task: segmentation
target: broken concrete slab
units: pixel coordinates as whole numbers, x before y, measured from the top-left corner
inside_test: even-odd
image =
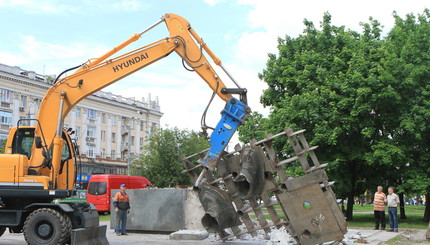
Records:
[[[180,230],[195,230],[204,229],[201,223],[201,219],[204,215],[204,211],[196,194],[192,189],[176,189],[172,188],[160,189],[155,188],[151,189],[133,189],[127,190],[131,200],[131,211],[127,219],[127,230],[132,231],[149,231],[172,232]],[[115,226],[116,222],[116,216],[111,214],[110,226],[112,230]],[[112,198],[119,190],[112,190]],[[111,206],[111,213],[114,213],[113,206]]]
[[[207,231],[201,230],[179,230],[179,231],[171,233],[169,236],[170,240],[203,240],[207,238],[208,238],[209,235]]]

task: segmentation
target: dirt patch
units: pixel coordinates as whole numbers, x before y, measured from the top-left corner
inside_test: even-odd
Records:
[[[415,245],[430,244],[430,240],[425,240],[425,236],[426,230],[409,229],[404,232],[398,236],[384,243],[384,244],[401,245]]]

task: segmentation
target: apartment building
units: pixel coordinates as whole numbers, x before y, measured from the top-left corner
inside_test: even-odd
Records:
[[[72,128],[75,132],[74,137],[79,146],[81,162],[80,174],[106,173],[111,174],[127,174],[127,163],[142,153],[152,131],[160,126],[160,120],[163,114],[160,110],[158,98],[152,99],[150,94],[145,98],[138,100],[124,97],[107,92],[99,91],[80,102],[68,115],[64,123],[64,128]],[[6,139],[10,128],[17,125],[19,119],[32,119],[37,118],[41,101],[48,89],[52,86],[53,76],[47,76],[24,70],[19,67],[0,64],[0,142]],[[22,120],[21,123],[34,125],[34,122]]]

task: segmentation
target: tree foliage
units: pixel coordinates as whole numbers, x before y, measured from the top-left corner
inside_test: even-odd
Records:
[[[181,173],[184,168],[181,158],[201,151],[208,148],[209,144],[206,138],[202,137],[196,132],[185,130],[181,130],[177,128],[171,129],[160,129],[155,131],[148,144],[145,148],[145,153],[140,156],[133,164],[133,169],[135,174],[146,177],[151,181],[153,185],[161,188],[166,187],[173,187],[177,185],[191,185],[188,175]]]
[[[287,37],[278,39],[278,54],[269,54],[267,66],[259,76],[268,86],[261,97],[262,104],[271,107],[271,112],[268,118],[263,118],[257,114],[251,119],[260,123],[262,128],[256,133],[252,131],[254,122],[248,121],[240,129],[240,139],[248,139],[253,134],[258,137],[267,133],[278,133],[288,126],[297,129],[307,128],[306,135],[311,144],[320,146],[317,154],[321,162],[329,162],[329,177],[337,181],[334,189],[339,197],[348,197],[347,219],[352,219],[352,204],[354,196],[378,185],[401,185],[403,191],[416,191],[416,186],[410,175],[414,175],[427,182],[419,187],[424,192],[429,192],[430,124],[430,37],[429,11],[425,10],[423,16],[408,15],[405,20],[394,14],[395,25],[386,38],[381,38],[381,26],[379,22],[371,18],[368,23],[362,23],[362,32],[356,32],[332,25],[330,14],[325,13],[319,29],[310,21],[303,21],[306,27],[303,34],[296,38]],[[275,147],[282,153],[287,144],[282,142]]]

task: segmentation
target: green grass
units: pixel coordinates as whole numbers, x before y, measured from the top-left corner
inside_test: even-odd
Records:
[[[423,217],[425,206],[420,206],[406,205],[405,210],[407,218],[406,220],[399,220],[399,228],[420,229],[427,229],[429,223],[423,222]],[[348,227],[355,228],[374,228],[373,213],[373,205],[354,205],[354,209],[353,220],[348,222]],[[275,208],[282,219],[284,216],[279,205],[274,205]],[[265,219],[271,220],[271,216],[267,214],[267,209],[262,209],[265,214]],[[386,217],[387,227],[389,227],[388,213],[387,213]],[[254,215],[249,215],[253,220],[257,217]]]
[[[402,242],[402,237],[400,236],[395,236],[397,237],[392,238],[385,242],[383,243],[386,244],[398,244]]]
[[[373,214],[354,213],[353,215],[353,219],[354,220],[346,222],[348,223],[348,227],[353,228],[372,228],[374,227]],[[420,229],[427,229],[428,225],[428,223],[424,222],[423,219],[423,215],[407,215],[407,219],[403,220],[399,220],[399,228]],[[386,215],[386,219],[387,227],[389,227],[389,224],[388,215]]]
[[[425,213],[424,212],[425,206],[422,205],[418,206],[410,205],[406,205],[405,208],[406,215],[411,214],[421,215]],[[369,205],[367,204],[362,206],[360,205],[354,205],[353,211],[355,212],[353,213],[366,212],[373,212],[373,205]],[[346,209],[346,204],[345,207]],[[399,210],[398,211],[399,213]]]
[[[110,219],[110,215],[100,215],[99,217],[101,218],[98,220],[103,221],[109,221]]]
[[[424,206],[415,206],[409,205],[405,206],[407,219],[405,220],[399,220],[399,228],[420,229],[427,229],[429,223],[423,222]],[[373,215],[373,205],[363,205],[365,206],[358,205],[354,205],[353,221],[348,221],[348,227],[353,228],[374,228]],[[281,219],[286,218],[283,214],[279,205],[274,205]],[[100,221],[110,221],[110,215],[100,215]],[[267,220],[271,220],[271,216],[267,214],[267,210],[263,208],[264,215]],[[388,214],[386,216],[387,227],[389,227],[389,223]],[[254,215],[249,215],[253,220],[257,217]]]

